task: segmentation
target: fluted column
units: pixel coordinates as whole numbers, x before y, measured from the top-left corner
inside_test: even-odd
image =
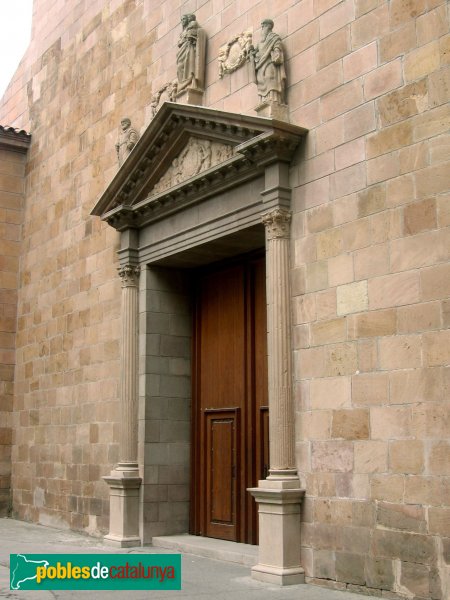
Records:
[[[121,416],[121,426],[118,470],[137,470],[137,437],[138,407],[137,388],[138,384],[137,373],[138,349],[138,296],[139,266],[127,265],[118,270],[122,281],[122,340],[120,386]]]
[[[122,281],[122,326],[120,376],[120,398],[121,411],[119,453],[119,462],[109,476],[103,477],[110,489],[110,530],[104,541],[120,547],[139,546],[141,542],[139,534],[139,501],[141,481],[137,459],[138,411],[138,293],[139,266],[128,264],[118,270]]]
[[[296,479],[294,415],[292,379],[290,298],[289,273],[289,240],[291,215],[289,211],[278,208],[262,216],[262,220],[266,228],[267,250],[267,259],[266,263],[268,303],[268,346],[269,364],[268,368],[269,390],[269,428],[270,450],[270,474],[268,479]]]
[[[258,481],[258,487],[248,489],[258,503],[259,523],[259,541],[258,564],[252,568],[252,575],[255,579],[281,585],[304,583],[304,571],[301,565],[300,548],[300,510],[304,492],[300,487],[295,460],[295,438],[292,378],[290,296],[289,240],[291,212],[278,206],[261,217],[266,229],[266,272],[267,280],[269,411],[269,434],[270,466],[268,479]]]

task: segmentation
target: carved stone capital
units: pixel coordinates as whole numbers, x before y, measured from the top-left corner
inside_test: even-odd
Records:
[[[266,228],[267,236],[268,240],[279,238],[289,238],[290,230],[291,212],[284,209],[278,208],[268,213],[262,215],[261,219]]]
[[[126,265],[118,269],[118,273],[122,280],[122,287],[137,287],[139,278],[140,268],[139,266],[131,265]]]

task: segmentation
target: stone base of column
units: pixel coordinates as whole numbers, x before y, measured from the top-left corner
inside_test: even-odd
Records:
[[[189,87],[179,91],[176,95],[176,101],[180,103],[184,103],[192,105],[196,105],[200,106],[203,105],[203,97],[204,91],[198,88],[189,88]]]
[[[110,476],[103,477],[110,489],[110,529],[108,534],[104,539],[107,544],[119,547],[126,547],[141,546],[141,541],[139,531],[139,493],[142,480],[139,476],[139,472],[136,465],[129,464],[119,465],[112,471]]]
[[[255,112],[260,116],[267,117],[283,121],[289,122],[289,109],[287,105],[278,103],[276,102],[264,101],[255,107]]]
[[[258,482],[259,487],[248,489],[258,504],[259,522],[259,549],[258,564],[252,568],[252,577],[258,580],[280,585],[288,585],[304,583],[304,571],[301,566],[300,551],[300,509],[304,491],[299,486],[299,480],[266,479]]]

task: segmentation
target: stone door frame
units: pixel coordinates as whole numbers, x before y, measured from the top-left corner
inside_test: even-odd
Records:
[[[120,545],[129,545],[169,531],[146,532],[142,498],[139,506],[138,491],[155,477],[143,449],[149,434],[142,428],[138,432],[137,379],[143,374],[142,363],[138,374],[138,352],[135,334],[138,329],[138,288],[140,293],[141,339],[148,334],[143,324],[152,321],[141,317],[149,308],[149,290],[155,292],[155,274],[208,263],[215,259],[255,248],[255,241],[265,239],[267,275],[269,384],[270,475],[251,492],[259,503],[260,523],[260,562],[253,570],[254,577],[279,583],[298,583],[303,577],[300,561],[300,503],[302,495],[296,469],[292,374],[290,306],[290,197],[289,166],[305,129],[272,119],[234,114],[196,106],[165,103],[103,194],[92,211],[121,233],[119,259],[123,283],[123,319],[121,380],[122,428],[119,463],[107,480],[111,490],[110,540]],[[190,146],[209,152],[208,160],[198,166],[197,154],[192,158],[196,168],[180,168],[181,156],[188,166]],[[141,377],[142,397],[140,417],[147,411],[146,390],[152,377]],[[156,476],[153,503],[158,507],[158,480]],[[152,445],[155,455],[164,448]],[[219,149],[211,159],[211,149]],[[142,349],[145,355],[148,336]]]

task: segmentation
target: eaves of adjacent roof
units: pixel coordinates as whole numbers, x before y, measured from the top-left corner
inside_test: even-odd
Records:
[[[17,152],[26,153],[29,147],[31,140],[31,134],[22,129],[19,129],[7,126],[0,125],[0,148],[16,151]]]

